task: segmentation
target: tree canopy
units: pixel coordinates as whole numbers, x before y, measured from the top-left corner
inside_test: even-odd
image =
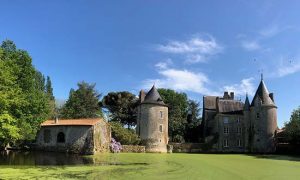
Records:
[[[95,84],[90,84],[85,82],[81,82],[76,85],[78,85],[78,89],[77,90],[71,89],[69,94],[69,98],[68,99],[64,105],[61,110],[61,117],[64,118],[70,119],[89,118],[102,117],[102,112],[99,103],[99,98],[102,96],[95,89]]]
[[[300,107],[299,107],[293,111],[291,117],[290,116],[290,121],[285,124],[285,132],[287,136],[287,140],[292,144],[300,144]]]
[[[137,97],[133,94],[129,92],[125,91],[121,91],[123,92],[111,92],[106,95],[102,100],[102,106],[110,111],[110,117],[111,121],[114,121],[122,123],[124,125],[128,125],[128,127],[131,126],[136,125],[136,109],[138,101]]]
[[[170,141],[176,142],[180,142],[184,141],[185,127],[187,123],[188,105],[188,99],[186,94],[184,93],[179,93],[173,90],[169,89],[158,89],[159,92],[163,100],[169,107],[169,130],[168,128],[169,133]]]
[[[45,93],[43,76],[32,64],[32,60],[27,51],[17,49],[16,45],[11,40],[6,40],[1,44],[0,51],[0,129],[0,146],[6,145],[8,143],[13,143],[19,140],[30,140],[34,139],[41,122],[44,121],[49,114],[49,99]]]

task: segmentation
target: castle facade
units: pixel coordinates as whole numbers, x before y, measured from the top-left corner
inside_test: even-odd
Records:
[[[251,103],[251,105],[247,95],[244,103],[234,99],[234,93],[225,92],[223,97],[213,96],[203,96],[203,112],[202,131],[205,143],[210,144],[211,146],[211,151],[216,152],[236,152],[243,153],[241,152],[262,153],[271,153],[275,151],[275,145],[274,138],[277,127],[277,108],[275,104],[273,92],[270,94],[262,78]]]

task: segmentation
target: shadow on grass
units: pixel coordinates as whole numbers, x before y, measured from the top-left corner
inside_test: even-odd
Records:
[[[278,160],[293,161],[295,161],[300,162],[300,155],[289,155],[273,154],[246,154],[249,156],[254,157],[259,159],[263,159]]]

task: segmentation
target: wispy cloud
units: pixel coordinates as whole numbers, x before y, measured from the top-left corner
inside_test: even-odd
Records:
[[[245,50],[250,51],[254,51],[260,49],[261,49],[261,44],[260,46],[259,42],[254,40],[250,41],[243,40],[241,43],[242,46]]]
[[[247,93],[252,96],[253,94],[254,96],[255,90],[255,85],[253,84],[254,78],[245,78],[247,79],[242,79],[240,83],[238,84],[228,85],[223,87],[223,90],[231,92],[233,92],[237,95],[239,95],[243,96]]]
[[[187,91],[194,92],[202,94],[207,94],[210,92],[209,91],[206,87],[206,85],[209,81],[206,75],[202,73],[197,73],[190,71],[186,70],[174,69],[163,69],[165,70],[161,70],[160,69],[159,74],[163,76],[159,79],[148,79],[144,81],[144,88],[148,88],[155,83],[158,87],[168,88],[173,89],[179,91]]]
[[[283,63],[282,60],[278,67],[275,76],[282,77],[292,74],[296,73],[300,71],[300,62],[298,61],[299,62],[290,61],[287,63]]]
[[[274,25],[267,27],[260,30],[259,33],[261,36],[266,37],[271,37],[277,34],[281,31],[277,25]]]
[[[155,84],[159,87],[164,88],[169,88],[178,91],[192,92],[204,95],[215,95],[219,96],[223,94],[223,91],[228,91],[235,92],[236,95],[240,95],[244,96],[247,92],[250,96],[254,94],[255,87],[253,83],[254,78],[249,78],[243,79],[239,84],[226,85],[219,88],[212,88],[211,84],[212,84],[211,80],[209,79],[207,75],[201,72],[195,72],[188,70],[184,69],[180,69],[170,68],[167,66],[156,65],[157,71],[161,76],[160,78],[156,79],[148,79],[143,82],[143,88],[147,89],[148,88]],[[162,64],[161,62],[157,64]]]
[[[173,61],[170,59],[166,59],[165,61],[159,62],[156,64],[155,63],[155,67],[157,67],[159,69],[165,69],[169,67],[169,66],[173,64]]]
[[[212,36],[210,35],[205,36],[207,37],[194,36],[186,41],[184,41],[172,40],[165,44],[159,44],[156,49],[161,52],[172,54],[177,54],[183,56],[184,56],[186,62],[189,63],[193,63],[206,62],[206,61],[209,57],[218,53],[223,49],[221,45],[217,43],[216,39]]]

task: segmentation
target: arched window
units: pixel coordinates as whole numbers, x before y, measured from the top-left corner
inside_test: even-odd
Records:
[[[63,132],[59,132],[57,136],[57,143],[65,143],[65,134]]]

